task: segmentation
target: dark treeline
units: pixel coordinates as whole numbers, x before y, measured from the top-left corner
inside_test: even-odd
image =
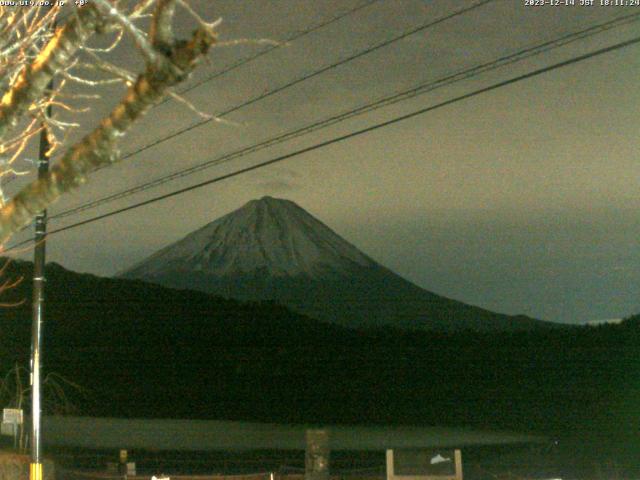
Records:
[[[593,435],[624,439],[636,435],[640,409],[640,316],[615,325],[502,333],[403,331],[389,328],[366,331],[352,330],[311,320],[273,303],[246,304],[195,292],[171,290],[137,281],[109,279],[74,273],[52,263],[48,268],[46,319],[43,346],[45,371],[54,371],[85,387],[86,394],[75,398],[81,414],[107,416],[209,418],[288,422],[453,425],[522,430],[560,435]],[[24,281],[19,287],[4,294],[4,301],[26,300],[23,305],[0,310],[0,363],[7,371],[16,360],[27,366],[30,344],[30,281]],[[29,279],[31,264],[14,262],[6,274],[11,278],[23,274]]]

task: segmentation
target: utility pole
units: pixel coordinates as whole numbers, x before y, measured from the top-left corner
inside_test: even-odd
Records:
[[[44,296],[45,292],[45,266],[47,211],[45,210],[35,217],[35,234],[32,311],[31,387],[31,447],[30,480],[43,480],[41,451],[41,344],[45,302]],[[51,146],[47,134],[46,126],[43,121],[40,135],[38,169],[38,179],[43,179],[49,173],[49,151]],[[48,105],[45,112],[45,117],[50,117],[52,113],[52,106]],[[53,91],[54,84],[52,79],[48,87],[49,92]],[[51,29],[55,29],[54,22]]]
[[[42,480],[41,443],[41,374],[40,369],[41,353],[42,323],[44,319],[45,269],[47,210],[35,217],[35,237],[33,283],[32,320],[31,378],[32,385],[31,446],[30,480]],[[38,178],[42,179],[49,172],[49,163],[48,152],[50,148],[46,130],[44,125],[40,137],[38,168]],[[51,106],[47,106],[46,116],[51,116]]]

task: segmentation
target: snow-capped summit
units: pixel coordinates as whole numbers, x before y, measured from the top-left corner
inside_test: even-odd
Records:
[[[214,221],[158,252],[126,272],[126,276],[143,277],[153,276],[175,270],[188,271],[215,276],[241,275],[259,272],[273,276],[297,276],[302,275],[316,279],[324,272],[347,272],[355,266],[365,267],[373,265],[373,261],[335,233],[328,227],[291,201],[266,196],[258,200],[252,200],[240,208]]]
[[[513,317],[492,312],[431,293],[406,280],[374,261],[313,216],[291,201],[267,196],[247,203],[238,209],[189,234],[181,240],[164,248],[123,273],[122,277],[140,279],[170,287],[191,289],[244,300],[274,300],[292,309],[317,319],[353,326],[391,325],[409,328],[433,328],[451,330],[467,328],[482,329],[522,329],[534,327],[542,323],[526,317]]]

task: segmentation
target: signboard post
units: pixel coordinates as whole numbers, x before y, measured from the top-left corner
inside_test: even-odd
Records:
[[[119,452],[119,473],[121,476],[123,480],[127,480],[128,470],[128,462],[127,464],[128,456],[128,451],[125,449],[121,449]]]
[[[306,430],[305,474],[305,480],[329,480],[329,456],[330,452],[329,445],[329,438],[327,430]]]

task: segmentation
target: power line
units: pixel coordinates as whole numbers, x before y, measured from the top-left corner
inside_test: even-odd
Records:
[[[505,80],[493,84],[453,98],[377,124],[300,149],[251,166],[247,167],[165,194],[150,199],[53,230],[48,235],[52,235],[116,215],[169,198],[246,173],[307,153],[392,125],[485,93],[525,80],[617,50],[640,43],[640,36],[629,40],[582,55]],[[34,240],[29,239],[15,245],[6,251],[9,251]]]
[[[178,92],[182,95],[195,89],[261,57],[274,50],[332,24],[369,6],[381,0],[367,0],[367,1],[319,23],[311,26],[286,38],[284,42],[272,45],[260,51],[255,54],[240,60],[185,88]],[[266,92],[265,94],[245,102],[202,122],[192,125],[183,131],[179,131],[175,134],[158,139],[154,143],[132,152],[125,154],[120,160],[126,159],[151,147],[190,130],[196,128],[220,117],[226,115],[243,107],[267,97],[276,92]],[[166,97],[157,104],[152,107],[157,107],[171,100],[171,97]],[[73,14],[70,12],[59,20],[65,20]],[[100,170],[106,167],[100,167],[95,170]],[[286,84],[282,89],[289,87]]]
[[[303,82],[383,48],[410,36],[433,27],[439,24],[474,10],[496,0],[480,0],[469,6],[407,30],[398,35],[350,55],[340,60],[303,75],[280,86],[263,93],[214,115],[212,118],[205,119],[171,133],[144,145],[122,156],[121,160],[129,158],[158,145],[209,123],[285,90]],[[100,170],[105,167],[95,169]]]
[[[199,127],[209,123],[217,119],[228,115],[240,109],[262,100],[307,80],[359,58],[410,36],[421,31],[431,28],[446,21],[462,15],[496,0],[480,0],[470,6],[460,9],[431,21],[422,24],[406,31],[387,40],[381,42],[319,69],[303,75],[281,86],[259,95],[217,114],[212,118],[206,119],[171,133],[152,142],[146,144],[141,147],[123,155],[120,160],[124,160],[129,158],[160,144],[177,137]],[[59,218],[68,214],[62,213],[52,218]],[[93,172],[101,170],[107,166],[98,168]]]
[[[562,36],[499,58],[492,61],[463,70],[433,81],[425,82],[411,88],[332,116],[275,136],[256,144],[223,155],[216,158],[188,168],[179,170],[164,176],[66,210],[50,217],[52,219],[64,218],[149,189],[154,188],[179,178],[185,177],[214,166],[222,164],[283,142],[332,125],[343,121],[417,96],[454,83],[471,78],[491,70],[497,69],[585,38],[632,22],[640,19],[640,13],[635,13],[616,18],[584,29],[566,34]]]
[[[292,42],[334,23],[367,7],[381,0],[369,0],[346,11],[319,23],[299,32],[296,32],[284,40],[283,43],[272,45],[246,58],[242,59],[203,79],[181,90],[179,93],[183,94],[193,90],[204,84],[209,82],[261,57],[276,49],[280,48],[285,44]],[[170,97],[165,97],[157,106],[161,105],[170,100]]]
[[[360,4],[328,19],[295,33],[288,37],[282,42],[268,47],[260,51],[255,54],[240,60],[187,87],[178,92],[182,95],[189,92],[259,58],[269,53],[274,50],[332,24],[365,8],[381,0],[368,0]],[[267,91],[264,96],[246,102],[230,110],[219,114],[213,118],[188,127],[184,132],[178,132],[177,135],[198,127],[238,109],[260,100],[266,96],[273,94]],[[124,160],[157,144],[174,137],[176,134],[169,137],[158,139],[156,143],[126,154],[120,159]],[[171,100],[171,97],[166,97],[157,104],[152,107],[157,107]],[[66,20],[73,13],[69,13],[60,20]],[[96,171],[100,170],[106,167],[99,167]]]

